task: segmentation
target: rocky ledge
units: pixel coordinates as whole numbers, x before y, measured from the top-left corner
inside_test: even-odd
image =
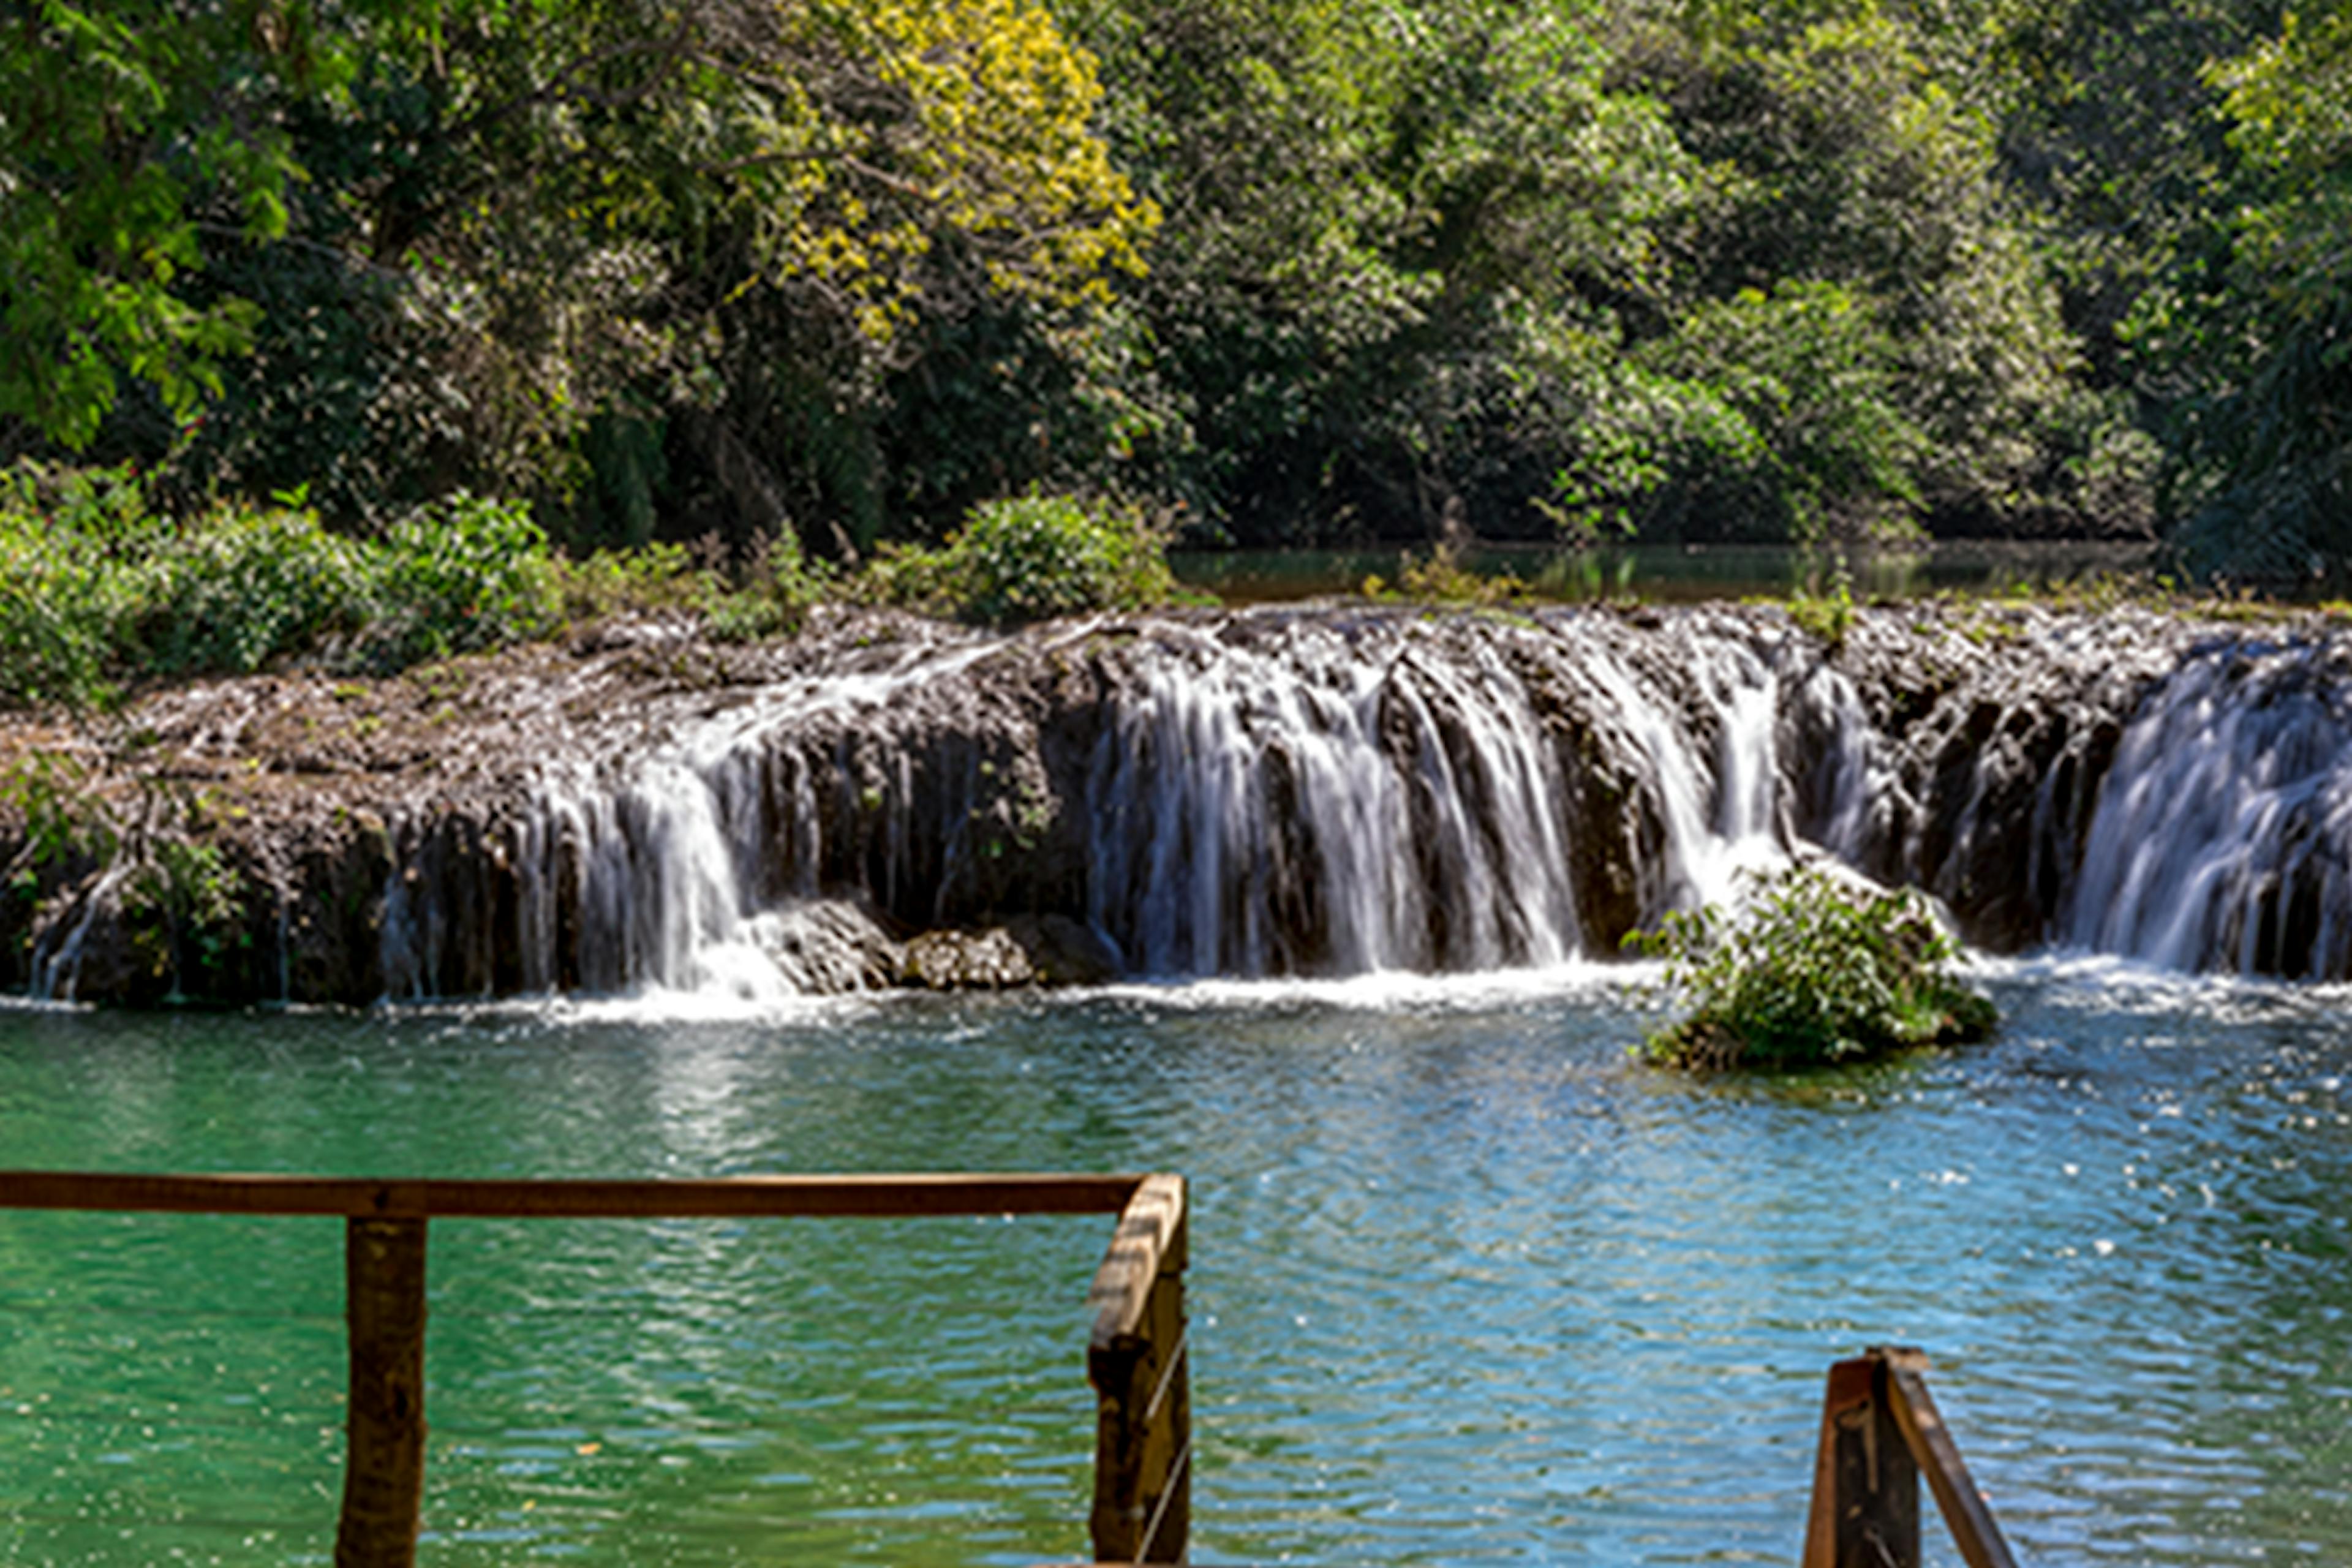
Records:
[[[2074,615],[2030,606],[1916,606],[1861,612],[1832,650],[1769,606],[1453,614],[1347,605],[1062,622],[1002,638],[890,615],[832,612],[793,641],[721,647],[683,625],[633,624],[363,682],[295,670],[148,692],[105,718],[0,721],[0,985],[115,1005],[329,1003],[709,984],[806,990],[1088,984],[1134,973],[1325,973],[1385,964],[1450,969],[1616,952],[1622,935],[1704,889],[1706,856],[1766,840],[1789,852],[1819,844],[1874,876],[1934,891],[1978,946],[2015,951],[2057,935],[2084,868],[2100,792],[2150,693],[2190,660],[2290,640],[2328,692],[2348,658],[2332,629],[2223,627],[2134,609]],[[2271,956],[2324,969],[2309,930],[2334,892],[2273,889]]]

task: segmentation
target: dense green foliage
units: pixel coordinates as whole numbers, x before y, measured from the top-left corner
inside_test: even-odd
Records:
[[[1130,506],[1091,504],[1076,497],[1034,493],[1024,497],[981,504],[960,529],[939,549],[902,548],[887,552],[868,574],[864,590],[872,597],[993,625],[1024,622],[1092,610],[1146,608],[1168,603],[1178,592],[1164,554],[1164,542],[1138,510]]]
[[[37,0],[0,26],[0,455],[136,463],[177,511],[299,489],[339,537],[368,538],[459,491],[518,498],[572,552],[716,537],[735,574],[784,567],[789,601],[821,558],[849,568],[885,544],[940,541],[977,505],[1035,489],[1128,499],[1207,538],[1257,542],[1483,536],[1840,541],[1910,532],[2175,532],[2197,571],[2302,575],[2352,562],[2352,18],[2336,1],[2291,16],[2274,0],[1412,0],[1370,9],[1289,0],[723,0],[679,10],[647,0],[366,0],[198,5]],[[289,627],[328,613],[339,558],[260,519],[205,546],[265,562]]]
[[[1748,900],[1732,911],[1710,905],[1696,912],[1669,914],[1658,932],[1636,935],[1633,945],[1667,960],[1668,984],[1690,1005],[1686,1016],[1648,1038],[1643,1051],[1654,1063],[1707,1070],[1743,1068],[1782,1069],[1857,1060],[1910,1047],[1981,1040],[1998,1022],[1992,1005],[1955,976],[1948,967],[1958,952],[1913,892],[1860,888],[1816,869],[1799,868],[1756,879]]]
[[[2182,497],[2191,564],[2280,575],[2345,575],[2352,558],[2352,11],[2317,11],[2308,24],[2290,14],[2280,35],[2207,72],[2225,96],[2235,168],[2226,236],[2190,279],[2144,302],[2142,326],[2198,376],[2181,419]]]
[[[336,668],[380,670],[541,635],[558,624],[558,581],[545,542],[524,506],[455,495],[400,521],[378,542],[353,542],[329,531],[313,511],[282,504],[261,510],[226,505],[185,522],[150,508],[141,482],[123,471],[45,470],[23,466],[0,476],[0,701],[86,705],[106,700],[122,683],[144,678],[249,672],[285,654],[308,654]]]
[[[665,542],[571,560],[552,549],[525,505],[457,494],[413,510],[373,541],[341,537],[291,496],[261,510],[226,504],[184,520],[151,509],[143,486],[126,471],[19,468],[0,472],[0,706],[101,707],[140,680],[247,673],[289,659],[330,670],[373,674],[545,636],[570,623],[625,613],[692,616],[721,641],[790,631],[821,598],[837,595],[1004,624],[1088,610],[1150,607],[1175,595],[1160,538],[1137,509],[1042,494],[980,506],[943,548],[890,550],[852,580],[807,563],[787,539],[763,539],[737,564],[716,540],[695,551]]]

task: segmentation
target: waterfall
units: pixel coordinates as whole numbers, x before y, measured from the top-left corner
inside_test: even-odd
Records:
[[[1175,974],[1464,970],[1554,963],[1595,951],[1579,915],[1577,836],[1598,827],[1573,818],[1561,718],[1544,714],[1528,679],[1538,675],[1634,755],[1616,758],[1654,786],[1664,822],[1654,912],[1732,894],[1739,869],[1784,860],[1775,721],[1777,679],[1765,653],[1737,638],[1694,637],[1671,672],[1697,679],[1687,689],[1661,687],[1658,668],[1596,622],[1563,616],[1468,637],[1459,626],[1381,619],[1349,628],[1308,621],[1242,647],[1208,636],[1169,640],[1135,700],[1101,735],[1092,776],[1095,872],[1089,912],[1139,973]],[[1694,703],[1709,722],[1697,730],[1683,715]]]
[[[906,689],[950,677],[982,650],[963,646],[915,655],[886,669],[792,683],[719,719],[698,724],[647,758],[555,763],[543,769],[527,805],[507,816],[493,860],[511,883],[511,921],[488,923],[454,894],[447,872],[434,869],[442,841],[426,831],[416,835],[386,895],[383,967],[390,995],[419,999],[484,987],[463,977],[496,973],[505,953],[520,991],[614,993],[646,985],[758,1001],[857,988],[881,981],[859,946],[882,941],[857,910],[837,906],[819,891],[822,809],[814,770],[799,752],[771,752],[775,738],[817,723],[853,727],[884,711]]]
[[[2097,807],[2063,929],[2076,945],[2178,968],[2338,977],[2352,970],[2352,690],[2347,687],[2347,648],[2300,639],[2250,638],[2197,652],[2163,684],[2124,733]]]
[[[1117,639],[1076,630],[910,656],[880,673],[814,673],[683,730],[648,757],[549,763],[525,806],[462,832],[442,820],[409,831],[386,906],[384,973],[395,996],[503,989],[615,992],[646,985],[762,1000],[884,980],[891,936],[1025,910],[1078,917],[1129,974],[1168,977],[1491,970],[1612,954],[1628,919],[1734,895],[1742,868],[1782,863],[1791,849],[1780,731],[1790,638],[1742,620],[1692,624],[1671,636],[1574,613],[1497,625],[1387,614],[1158,620]],[[1585,881],[1615,868],[1635,885],[1616,905]],[[1036,689],[1051,671],[1064,694],[1046,705]],[[1850,703],[1832,727],[1860,721]]]
[[[1267,650],[1228,647],[1204,637],[1176,639],[1100,737],[1089,782],[1095,868],[1089,913],[1137,972],[1153,974],[1337,973],[1557,963],[1580,951],[1558,763],[1517,680],[1491,656],[1459,664],[1410,635],[1370,653],[1318,626]]]
[[[1642,668],[1604,644],[1588,652],[1583,667],[1633,734],[1644,770],[1654,782],[1663,805],[1664,832],[1658,873],[1664,891],[1652,913],[1736,900],[1742,873],[1786,864],[1788,845],[1780,826],[1780,778],[1776,714],[1779,680],[1759,651],[1746,643],[1702,634],[1690,637],[1682,649],[1702,708],[1714,721],[1716,734],[1712,746],[1702,745],[1679,717],[1670,692],[1646,689]]]
[[[2127,605],[2090,614],[2020,604],[1864,610],[1834,653],[1769,606],[1561,607],[1500,615],[1353,604],[1092,618],[997,636],[845,611],[797,641],[717,651],[672,628],[488,669],[484,699],[373,752],[316,720],[321,698],[300,682],[177,694],[157,731],[197,737],[111,755],[83,850],[45,855],[0,802],[0,847],[16,868],[0,913],[0,975],[49,998],[149,999],[192,954],[268,952],[271,963],[206,963],[206,1000],[316,1002],[663,990],[754,1001],[887,985],[1471,972],[1607,958],[1668,911],[1738,898],[1748,872],[1813,860],[1933,894],[1980,952],[2071,947],[2182,970],[2352,980],[2352,633],[2321,619],[2222,626]],[[236,872],[239,926],[184,932],[165,852],[184,840],[210,845]],[[277,700],[267,772],[239,761],[262,696]]]
[[[1768,611],[1556,611],[1500,618],[1355,608],[1144,617],[824,657],[673,724],[644,752],[550,759],[521,803],[467,821],[426,811],[404,826],[384,921],[384,977],[394,995],[656,987],[760,999],[892,983],[901,943],[926,933],[1059,920],[1132,977],[1318,975],[1485,970],[1613,956],[1621,937],[1672,910],[1738,898],[1746,873],[1815,858],[1941,894],[1974,940],[2008,951],[2055,941],[2181,968],[2343,976],[2352,968],[2352,647],[2324,637],[2193,636],[2171,622],[2017,614],[1995,634],[1962,619],[1866,622],[1838,658]]]

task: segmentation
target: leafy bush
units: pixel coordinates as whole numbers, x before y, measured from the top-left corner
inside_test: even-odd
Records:
[[[1837,552],[1825,586],[1818,588],[1819,573],[1811,574],[1792,584],[1786,609],[1800,629],[1825,646],[1833,654],[1842,648],[1857,613],[1852,593],[1852,576],[1843,551]]]
[[[138,480],[126,469],[76,470],[24,463],[0,473],[0,700],[87,706],[104,701],[113,691],[110,677],[125,616],[135,605],[135,584],[121,563],[144,559],[158,534]]]
[[[1667,916],[1660,931],[1631,936],[1629,945],[1667,960],[1667,984],[1692,1005],[1687,1017],[1648,1037],[1642,1052],[1654,1063],[1706,1071],[1742,1067],[1780,1069],[1857,1060],[1915,1046],[1970,1042],[1988,1037],[1998,1019],[1992,1004],[1950,973],[1957,949],[1915,893],[1855,887],[1817,869],[1800,868],[1756,879],[1751,900],[1732,912],[1715,906]]]
[[[354,630],[367,604],[371,583],[366,557],[357,545],[327,532],[309,513],[277,509],[261,514],[224,510],[162,541],[138,573],[136,624],[126,629],[150,668],[162,674],[254,671],[277,654],[313,647],[334,633]]]
[[[70,470],[23,464],[0,473],[0,702],[96,707],[112,700],[121,682],[147,677],[249,672],[278,658],[306,655],[330,666],[386,668],[546,634],[562,619],[546,542],[523,505],[458,496],[412,513],[376,542],[349,540],[328,531],[313,512],[292,504],[258,511],[228,505],[184,521],[150,510],[142,487],[128,470]]]
[[[251,933],[243,927],[245,879],[215,842],[165,835],[148,847],[148,858],[132,873],[123,897],[123,913],[134,951],[154,977],[171,979],[167,1002],[186,1001],[192,981],[200,994],[213,991],[216,973],[234,949],[251,947]]]
[[[739,584],[729,590],[712,577],[712,588],[700,605],[708,635],[719,641],[744,641],[790,633],[801,627],[810,609],[835,592],[835,578],[824,563],[807,562],[790,534],[758,538]]]
[[[599,549],[579,561],[559,559],[555,579],[563,614],[573,619],[593,619],[625,613],[689,608],[697,595],[693,563],[682,545],[656,541],[637,549]]]
[[[1393,586],[1377,574],[1366,577],[1360,590],[1365,597],[1384,602],[1402,602],[1468,607],[1492,607],[1522,603],[1529,597],[1529,586],[1511,572],[1485,575],[1464,564],[1461,548],[1450,540],[1439,542],[1426,557],[1402,556],[1398,581]]]
[[[374,624],[368,635],[371,662],[396,667],[547,635],[561,624],[561,607],[545,536],[522,501],[500,501],[461,492],[413,511],[387,531],[377,568]]]
[[[1176,596],[1176,584],[1165,559],[1163,540],[1135,508],[1087,503],[1071,496],[1035,494],[979,504],[968,514],[963,527],[939,550],[905,549],[885,552],[869,572],[864,595],[887,603],[958,615],[991,625],[1022,622],[1098,609],[1140,609],[1166,603]]]
[[[724,569],[725,546],[713,535],[691,548],[659,541],[628,550],[599,549],[581,562],[556,559],[554,576],[563,614],[569,618],[590,619],[625,614],[688,614],[699,616],[707,636],[722,642],[746,641],[793,632],[804,622],[808,610],[834,592],[836,583],[826,566],[807,562],[790,534],[756,536],[747,561],[732,572]]]
[[[27,904],[37,901],[46,878],[79,861],[110,862],[120,839],[100,799],[90,790],[87,767],[68,754],[34,752],[22,756],[0,773],[0,812],[15,816],[22,825],[22,839],[12,859],[0,871],[0,899],[12,895]]]

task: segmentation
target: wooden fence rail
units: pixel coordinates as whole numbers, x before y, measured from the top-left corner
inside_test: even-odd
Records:
[[[1927,1358],[1916,1349],[1871,1347],[1863,1356],[1832,1363],[1829,1374],[1802,1568],[1917,1568],[1921,1559],[1918,1482],[1923,1473],[1969,1568],[2016,1568],[2008,1546],[1924,1383]]]
[[[345,1222],[350,1385],[345,1484],[335,1551],[336,1568],[410,1568],[415,1559],[425,1469],[424,1358],[427,1226],[433,1218],[885,1217],[1116,1213],[1120,1219],[1089,1294],[1088,1376],[1098,1394],[1096,1495],[1091,1521],[1096,1561],[1181,1562],[1189,1532],[1189,1396],[1182,1279],[1186,1253],[1185,1183],[1177,1174],[930,1174],[756,1176],[692,1181],[369,1180],[275,1175],[145,1174],[0,1171],[0,1207],[343,1217]]]

